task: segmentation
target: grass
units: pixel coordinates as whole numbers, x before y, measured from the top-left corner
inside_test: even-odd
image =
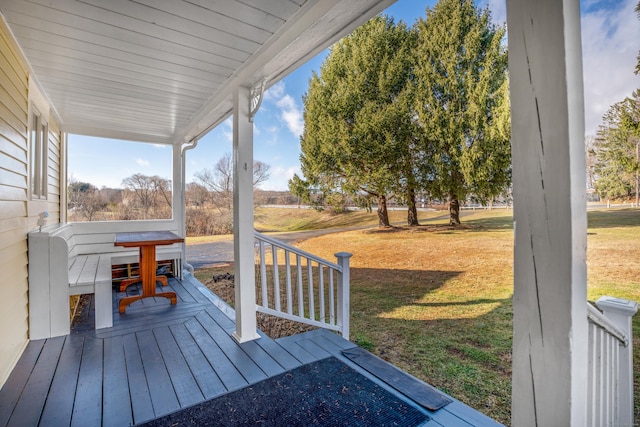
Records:
[[[301,242],[298,247],[330,260],[337,251],[351,251],[351,335],[353,340],[376,354],[506,425],[510,423],[513,266],[513,224],[511,211],[496,210],[469,212],[463,219],[463,227],[453,228],[446,225],[446,219],[422,218],[422,226],[414,229],[403,228],[355,230],[326,235]],[[603,294],[640,301],[640,210],[623,209],[590,212],[588,236],[588,298],[593,301]],[[635,355],[634,366],[636,384],[640,384],[640,317],[633,319]],[[635,417],[640,415],[640,390],[636,385]]]

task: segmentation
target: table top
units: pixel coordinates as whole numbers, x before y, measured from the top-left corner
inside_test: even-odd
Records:
[[[139,232],[117,232],[114,243],[115,246],[130,247],[135,247],[147,245],[169,245],[175,243],[183,242],[184,238],[180,237],[171,231],[143,231]]]

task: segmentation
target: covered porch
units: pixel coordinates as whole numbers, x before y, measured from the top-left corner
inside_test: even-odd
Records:
[[[296,375],[297,369],[332,357],[349,367],[387,393],[403,425],[439,426],[499,425],[488,417],[410,377],[391,384],[378,376],[379,367],[355,363],[342,353],[357,347],[333,332],[321,329],[274,340],[262,334],[255,340],[239,344],[232,336],[235,326],[233,310],[188,273],[182,280],[170,278],[170,286],[178,295],[179,302],[174,307],[166,299],[142,300],[131,305],[123,315],[118,312],[116,301],[122,293],[114,291],[114,327],[95,330],[91,316],[85,316],[75,324],[70,335],[31,341],[0,392],[0,426],[48,426],[52,425],[91,426],[121,426],[141,424],[229,394],[235,391],[235,398],[250,398],[251,386],[285,374]],[[426,393],[442,409],[430,410],[412,398]],[[390,406],[384,406],[384,413],[376,414],[376,426],[390,420]],[[267,412],[269,404],[266,400],[258,403]],[[369,411],[375,410],[375,399],[371,399]],[[352,423],[358,425],[356,406]],[[354,393],[365,393],[353,384]],[[396,379],[404,375],[397,370]],[[265,425],[276,425],[265,419]],[[329,404],[319,402],[318,407]]]
[[[43,425],[60,416],[63,424],[104,425],[142,422],[332,354],[342,361],[342,351],[354,345],[325,331],[274,341],[262,336],[256,328],[257,307],[253,219],[253,118],[265,89],[391,4],[393,0],[327,1],[300,0],[236,1],[51,1],[0,0],[0,101],[2,237],[0,242],[6,303],[0,321],[0,424]],[[586,214],[581,46],[578,0],[507,0],[512,119],[515,237],[514,270],[513,425],[597,425],[612,422],[631,425],[633,393],[629,360],[604,365],[602,379],[589,358],[602,359],[587,343],[604,333],[618,337],[602,351],[629,347],[629,336],[588,308],[586,296]],[[114,313],[114,327],[36,339],[30,326],[29,299],[35,296],[33,267],[46,277],[50,266],[29,263],[28,233],[38,228],[47,211],[49,224],[66,224],[67,133],[170,145],[173,151],[171,220],[89,223],[77,227],[97,247],[113,247],[113,234],[125,230],[170,230],[185,237],[185,157],[203,135],[233,115],[235,310],[230,318],[189,278],[171,281],[179,297],[173,318],[152,307],[141,309],[139,321]],[[183,356],[189,348],[212,368],[222,359],[237,382],[210,389],[198,384],[199,370]],[[493,423],[455,402],[430,415],[433,425],[481,425]],[[145,349],[157,355],[145,366]],[[626,406],[623,414],[614,413],[623,399]],[[201,337],[208,353],[195,339]]]

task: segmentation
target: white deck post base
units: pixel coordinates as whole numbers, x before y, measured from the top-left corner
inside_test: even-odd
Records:
[[[337,259],[337,264],[341,267],[342,271],[338,278],[338,284],[337,317],[343,338],[349,340],[350,328],[350,260],[352,253],[342,252],[334,254]]]
[[[253,124],[249,121],[250,89],[245,87],[238,87],[234,93],[233,120],[233,201],[234,247],[235,293],[236,329],[233,336],[239,342],[245,342],[258,338],[256,320],[255,266],[254,241],[253,188]]]

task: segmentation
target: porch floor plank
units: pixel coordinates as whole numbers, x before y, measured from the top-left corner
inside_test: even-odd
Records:
[[[45,344],[46,340],[35,340],[28,343],[24,351],[2,389],[0,393],[0,425],[8,425],[8,423],[24,388],[29,378]]]
[[[260,368],[257,363],[252,360],[243,350],[234,339],[223,330],[210,316],[205,313],[200,313],[196,318],[229,360],[241,374],[248,384],[254,384],[267,378],[267,376]]]
[[[71,426],[83,426],[98,425],[102,422],[103,382],[103,340],[92,338],[86,338],[84,342],[84,346],[82,354],[74,407]]]
[[[142,359],[138,346],[135,334],[128,334],[123,336],[123,340],[130,392],[130,397],[133,414],[133,418],[136,423],[149,420],[154,418],[154,414],[153,407],[145,373],[143,368]]]
[[[103,425],[108,426],[127,426],[133,424],[133,417],[131,411],[131,402],[129,384],[127,374],[127,367],[123,339],[121,335],[104,339],[104,366]]]
[[[262,334],[260,339],[240,344],[231,336],[235,329],[233,309],[223,304],[191,275],[180,281],[171,277],[168,284],[178,294],[178,303],[172,306],[165,298],[150,298],[131,304],[123,315],[117,311],[117,300],[124,295],[139,292],[139,285],[131,285],[125,293],[114,291],[114,327],[97,330],[93,328],[93,303],[87,304],[85,320],[72,328],[72,335],[30,342],[0,392],[0,426],[122,426],[138,424],[241,388],[306,364],[334,355],[366,376],[372,377],[342,356],[341,351],[356,346],[335,333],[322,329],[275,340]],[[456,401],[436,413],[424,412],[433,418],[421,427],[490,425],[489,419]]]
[[[55,370],[55,366],[62,350],[64,342],[64,337],[57,337],[46,342],[32,372],[24,388],[24,392],[30,396],[29,402],[23,399],[19,400],[9,424],[18,426],[25,425],[32,425],[38,422],[42,412],[53,377]]]
[[[200,323],[196,319],[192,319],[186,322],[186,326],[196,342],[222,382],[227,391],[236,390],[249,384],[222,351]]]
[[[204,400],[204,396],[200,390],[196,381],[169,327],[155,328],[153,333],[165,363],[168,368],[168,373],[177,398],[181,407],[189,406]]]
[[[44,425],[69,425],[71,421],[75,398],[74,394],[65,392],[70,389],[76,390],[81,358],[85,340],[81,337],[67,336],[61,353],[60,358],[43,412],[41,422]]]
[[[286,370],[291,370],[299,367],[302,363],[290,353],[284,349],[281,345],[268,338],[260,338],[260,339],[239,345],[243,348],[249,344],[254,343],[261,348],[278,362],[278,364]]]
[[[227,390],[213,368],[192,336],[184,325],[173,325],[170,328],[175,338],[180,344],[180,348],[193,376],[195,379],[199,388],[205,399],[210,399],[219,395]]]
[[[277,342],[279,344],[288,352],[303,364],[311,363],[318,360],[317,356],[311,353],[298,344],[299,339],[295,336],[291,336],[278,339]]]
[[[180,408],[180,405],[171,381],[167,367],[154,336],[153,331],[149,330],[136,333],[140,350],[145,375],[147,379],[155,416],[157,417],[174,411]]]

